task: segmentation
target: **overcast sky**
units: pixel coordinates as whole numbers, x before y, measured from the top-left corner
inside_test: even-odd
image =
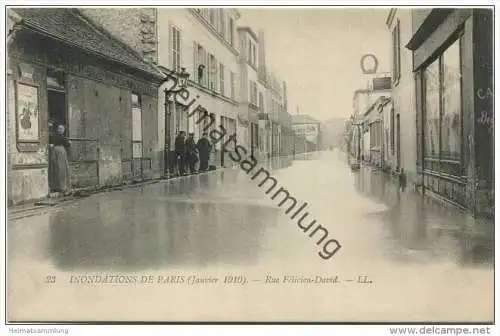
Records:
[[[288,90],[289,112],[295,114],[298,105],[302,114],[306,114],[323,121],[333,117],[347,117],[352,111],[353,90],[366,87],[367,76],[361,73],[360,58],[367,53],[374,53],[379,61],[379,72],[390,72],[390,47],[391,35],[385,24],[389,9],[385,8],[376,9],[336,8],[283,8],[240,8],[241,18],[239,24],[251,26],[257,34],[259,29],[265,29],[266,62],[269,69],[287,82]]]

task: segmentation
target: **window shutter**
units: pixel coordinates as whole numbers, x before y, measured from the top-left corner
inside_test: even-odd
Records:
[[[205,74],[206,74],[204,78],[205,78],[203,82],[204,82],[204,85],[208,87],[209,78],[210,74],[210,70],[208,64],[209,63],[208,60],[209,55],[207,51],[208,50],[204,50],[203,55],[204,56],[203,63],[205,67]]]
[[[177,30],[177,34],[178,40],[177,44],[178,52],[178,63],[177,61],[178,67],[179,72],[183,66],[184,66],[182,61],[183,57],[182,52],[182,34],[180,30]]]
[[[213,70],[213,84],[214,82],[213,90],[216,91],[218,90],[218,72],[219,74],[218,67],[218,61],[214,56],[213,60],[214,64],[212,64]]]
[[[197,58],[198,54],[198,48],[197,43],[195,40],[193,43],[193,71],[192,69],[193,80],[196,82],[198,82],[198,62]]]

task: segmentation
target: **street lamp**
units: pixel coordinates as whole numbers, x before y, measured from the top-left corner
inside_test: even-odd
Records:
[[[165,126],[166,138],[165,147],[166,151],[165,156],[165,175],[167,175],[170,170],[171,166],[171,158],[172,154],[170,149],[171,145],[171,116],[172,112],[168,105],[171,100],[175,103],[175,96],[182,91],[185,91],[187,86],[190,75],[185,68],[181,68],[181,72],[176,74],[176,77],[168,75],[169,79],[173,78],[176,83],[173,87],[166,88],[164,91],[165,95],[164,107],[165,111]]]

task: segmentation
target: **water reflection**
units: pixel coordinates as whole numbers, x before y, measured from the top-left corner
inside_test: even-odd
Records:
[[[405,262],[413,262],[435,260],[450,260],[465,266],[484,264],[492,265],[494,256],[494,223],[490,221],[474,220],[459,209],[441,204],[431,199],[412,192],[400,192],[392,178],[378,171],[364,167],[354,174],[354,182],[356,190],[364,196],[377,201],[387,206],[387,210],[371,215],[377,218],[382,225],[382,234],[391,257]]]
[[[175,265],[193,265],[201,266],[215,263],[246,264],[256,263],[259,256],[261,240],[268,225],[277,221],[280,212],[276,209],[249,204],[218,203],[216,198],[205,197],[208,188],[218,180],[215,176],[199,175],[162,184],[157,184],[144,188],[108,194],[82,200],[78,206],[51,214],[50,221],[50,254],[56,267],[63,269],[139,270],[164,268]]]

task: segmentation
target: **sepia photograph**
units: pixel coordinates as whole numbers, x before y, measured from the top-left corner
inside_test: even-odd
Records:
[[[168,7],[143,3],[135,6],[24,6],[20,3],[5,7],[5,300],[5,321],[11,334],[44,333],[24,324],[132,323],[283,323],[415,325],[387,327],[387,334],[445,334],[494,335],[495,286],[494,13],[494,6],[430,6],[331,7],[209,5]],[[67,332],[52,328],[50,334]]]

